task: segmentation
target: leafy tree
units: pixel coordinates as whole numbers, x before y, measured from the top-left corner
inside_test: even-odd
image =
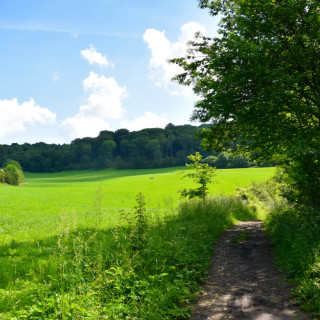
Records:
[[[208,185],[212,180],[215,175],[216,177],[216,169],[210,166],[206,163],[201,162],[202,157],[200,153],[196,151],[196,154],[188,156],[188,159],[192,161],[191,165],[190,163],[185,165],[193,170],[179,171],[179,174],[182,175],[182,178],[191,178],[195,182],[201,186],[196,188],[184,189],[179,191],[182,197],[186,197],[193,198],[198,197],[203,200],[205,200],[208,193]]]
[[[231,165],[234,168],[246,168],[250,166],[250,164],[247,158],[242,156],[243,155],[236,155],[233,159]]]
[[[19,162],[14,160],[7,160],[4,165],[4,167],[8,166],[9,165],[13,165],[21,171],[22,171],[22,168]]]
[[[99,167],[109,167],[111,163],[113,157],[113,153],[116,148],[117,145],[116,144],[113,140],[106,140],[108,141],[103,141],[100,147],[99,152]]]
[[[277,155],[277,162],[282,165],[290,177],[292,186],[296,188],[297,194],[296,198],[320,207],[320,123],[320,10],[319,1],[312,0],[199,0],[200,7],[209,9],[212,15],[222,15],[218,38],[199,37],[192,43],[188,57],[172,60],[183,68],[185,72],[174,78],[183,85],[193,85],[194,92],[202,98],[196,103],[192,119],[204,122],[211,121],[213,126],[202,131],[201,136],[205,147],[220,151],[228,148],[238,142],[238,149],[249,155],[250,159],[262,163]]]
[[[228,162],[229,158],[227,153],[225,152],[220,152],[218,156],[216,161],[215,162],[215,166],[220,169],[224,169],[228,167]]]
[[[209,156],[203,159],[202,161],[205,163],[206,163],[212,167],[215,167],[215,163],[217,159],[217,157],[215,156],[211,156],[213,155]]]

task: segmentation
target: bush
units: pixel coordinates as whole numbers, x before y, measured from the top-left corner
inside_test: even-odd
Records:
[[[9,165],[13,165],[19,169],[20,171],[24,171],[23,170],[19,162],[14,160],[9,160],[5,161],[5,162],[3,166],[6,167]]]
[[[265,224],[267,232],[272,241],[273,247],[277,262],[285,273],[292,279],[297,286],[294,292],[295,301],[300,304],[301,308],[314,314],[320,317],[320,231],[320,221],[319,214],[311,208],[306,208],[302,211],[286,206],[282,206],[273,211],[268,217]]]
[[[10,185],[17,185],[17,177],[14,177],[11,172],[5,171],[5,183],[6,183]]]
[[[0,168],[0,183],[6,183],[12,185],[19,185],[19,184],[24,182],[24,175],[20,165],[17,161],[12,160],[8,160],[7,162],[6,160],[6,167],[3,169]]]
[[[24,176],[22,170],[21,170],[13,164],[8,164],[5,168],[6,171],[11,173],[11,174],[13,178],[13,184],[15,185],[19,185],[19,184],[24,182]]]
[[[282,205],[285,201],[281,194],[282,185],[278,183],[272,178],[268,180],[261,182],[254,182],[250,185],[242,188],[237,189],[234,195],[235,198],[244,202],[254,210],[258,212],[262,218],[263,218],[275,208]]]
[[[241,155],[236,155],[233,159],[231,163],[231,167],[234,168],[248,168],[250,165],[249,160]]]
[[[215,166],[219,169],[223,169],[228,167],[228,162],[229,158],[227,153],[225,152],[221,152],[218,156],[216,161],[215,162]]]
[[[5,183],[5,173],[3,169],[0,169],[0,183]]]

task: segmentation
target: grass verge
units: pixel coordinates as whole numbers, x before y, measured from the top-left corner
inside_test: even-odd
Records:
[[[13,242],[0,247],[0,318],[4,320],[23,319],[137,319],[141,320],[186,319],[190,314],[190,303],[199,289],[200,283],[204,280],[209,265],[213,242],[225,230],[233,226],[237,220],[255,219],[255,215],[239,201],[225,197],[210,199],[206,201],[193,201],[182,203],[176,211],[157,217],[146,212],[144,200],[141,194],[137,199],[137,204],[133,212],[121,212],[124,223],[121,227],[106,229],[82,229],[70,227],[70,223],[61,226],[58,235],[32,242]]]
[[[305,310],[320,318],[320,225],[319,212],[315,212],[311,210],[298,211],[287,207],[281,207],[271,213],[268,217],[265,224],[267,232],[272,241],[273,249],[277,262],[288,277],[297,287],[293,292],[293,296],[296,302]]]

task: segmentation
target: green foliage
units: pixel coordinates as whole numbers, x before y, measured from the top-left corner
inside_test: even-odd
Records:
[[[9,185],[18,185],[18,181],[17,177],[12,174],[11,172],[5,171],[5,183]]]
[[[11,179],[10,179],[12,183],[10,183],[8,184],[18,185],[24,181],[23,172],[17,168],[14,164],[9,164],[5,167],[5,171],[11,175]]]
[[[24,175],[20,165],[17,161],[9,160],[8,160],[4,169],[0,169],[0,183],[6,183],[10,185],[16,185],[16,186],[24,182]]]
[[[242,201],[252,208],[257,213],[259,217],[264,219],[269,213],[276,208],[285,204],[286,202],[282,195],[283,185],[278,183],[273,177],[265,181],[259,182],[253,182],[249,185],[244,187],[238,188],[234,194],[234,197],[239,200]]]
[[[121,215],[128,225],[128,229],[129,233],[128,239],[132,245],[133,250],[141,254],[144,248],[145,243],[146,229],[147,225],[146,208],[145,196],[140,192],[136,197],[136,205],[133,213],[125,213],[124,210],[121,210]]]
[[[9,165],[13,165],[21,171],[22,171],[22,167],[21,167],[20,163],[14,160],[9,160],[5,161],[5,162],[3,166],[5,167]]]
[[[100,132],[99,136],[94,138],[88,138],[76,139],[69,144],[58,145],[41,143],[31,144],[24,144],[0,145],[0,163],[7,164],[14,164],[13,160],[6,161],[8,159],[14,159],[18,161],[26,172],[49,172],[71,170],[114,168],[126,169],[131,168],[139,169],[169,167],[183,165],[187,160],[187,155],[200,149],[200,139],[195,136],[195,133],[200,131],[206,124],[199,127],[189,125],[175,126],[171,124],[164,129],[157,128],[145,129],[139,131],[131,132],[125,129],[119,129],[114,132],[110,131],[104,131]],[[209,152],[202,152],[207,156]]]
[[[280,266],[296,285],[294,293],[294,297],[297,303],[305,310],[314,313],[318,318],[320,315],[320,254],[320,235],[319,231],[320,227],[320,221],[318,212],[311,208],[306,208],[302,211],[287,206],[283,206],[275,209],[268,217],[265,224],[267,232],[272,241],[273,248],[277,261]]]
[[[197,40],[192,43],[187,57],[172,60],[184,69],[184,73],[176,76],[176,80],[183,85],[192,85],[195,93],[202,98],[196,104],[193,119],[213,123],[212,127],[204,129],[201,134],[205,148],[221,151],[237,143],[237,148],[253,160],[262,163],[276,157],[278,164],[282,165],[289,177],[290,187],[293,191],[290,200],[301,205],[311,205],[320,208],[320,128],[320,105],[319,94],[320,72],[320,33],[314,31],[320,29],[319,4],[317,0],[298,0],[294,1],[260,0],[237,1],[233,0],[199,0],[200,6],[209,9],[212,15],[222,15],[219,36],[211,39],[199,35]]]
[[[208,185],[216,175],[216,169],[210,166],[206,163],[201,162],[202,157],[200,153],[196,151],[196,154],[188,156],[188,159],[193,162],[190,164],[186,164],[187,167],[191,168],[191,170],[181,171],[178,173],[184,178],[188,178],[192,179],[196,183],[200,185],[200,186],[196,188],[191,188],[187,189],[185,188],[179,191],[182,197],[188,197],[191,199],[197,197],[203,200],[205,200],[208,193]]]
[[[215,166],[216,164],[217,168],[223,168],[221,169],[227,168],[228,164],[228,159],[229,161],[228,157],[229,158],[227,153],[225,152],[220,152],[218,156],[216,161],[215,162]]]
[[[5,183],[5,171],[4,170],[0,168],[0,183]]]
[[[250,163],[248,158],[245,157],[239,154],[233,155],[232,149],[227,151],[229,152],[225,152],[225,151],[206,157],[201,161],[204,163],[208,163],[210,166],[215,167],[218,169],[233,168],[247,168],[254,165],[252,164],[254,163]]]

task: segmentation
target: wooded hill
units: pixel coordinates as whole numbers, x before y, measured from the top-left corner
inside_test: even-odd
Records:
[[[57,145],[59,144],[48,144],[41,142],[33,144],[26,143],[21,145],[14,143],[10,145],[0,145],[0,164],[4,164],[9,160],[14,160],[20,163],[24,171],[33,172],[50,172],[66,170],[93,169],[113,168],[122,169],[133,168],[137,169],[142,168],[155,168],[177,166],[184,165],[188,161],[187,156],[200,150],[201,140],[195,135],[208,125],[195,126],[189,125],[174,126],[173,124],[168,124],[165,129],[156,128],[148,129],[144,129],[140,131],[130,132],[126,129],[119,129],[114,132],[110,131],[101,131],[97,138],[88,138],[76,139],[69,144]],[[202,155],[211,165],[219,168],[236,167],[249,167],[250,163],[247,159],[241,156],[232,157],[231,153],[223,152],[219,154],[214,154],[207,151],[201,150]]]

